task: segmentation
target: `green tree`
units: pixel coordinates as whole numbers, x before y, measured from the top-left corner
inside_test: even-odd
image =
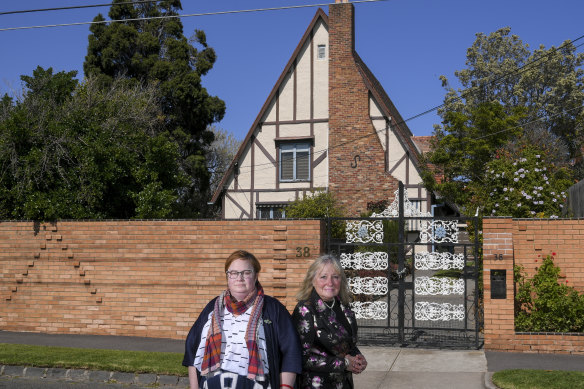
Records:
[[[501,104],[495,102],[481,104],[476,107],[470,107],[468,112],[449,111],[444,114],[444,128],[439,128],[435,130],[432,150],[427,157],[429,162],[437,167],[444,178],[442,182],[435,182],[435,171],[426,171],[423,175],[426,185],[450,201],[459,205],[465,214],[475,214],[470,201],[474,194],[469,191],[469,184],[474,183],[481,184],[488,181],[489,177],[484,168],[487,163],[493,159],[495,151],[505,145],[521,133],[521,129],[516,126],[522,116],[522,110],[517,107],[512,115],[507,114]]]
[[[474,182],[469,185],[469,192],[473,194],[470,201],[473,207],[481,208],[484,215],[493,216],[511,216],[516,218],[547,217],[558,217],[562,215],[565,204],[567,190],[573,183],[569,169],[555,165],[552,160],[552,156],[544,150],[536,148],[530,144],[526,145],[514,153],[507,150],[499,150],[494,159],[488,162],[484,169],[490,178],[485,182]]]
[[[113,0],[109,13],[110,19],[122,21],[92,25],[84,68],[85,74],[96,77],[103,85],[108,85],[118,78],[123,78],[130,83],[155,84],[161,94],[160,106],[170,138],[178,144],[181,157],[181,169],[190,177],[190,181],[182,188],[176,207],[179,217],[198,217],[205,216],[210,177],[205,156],[213,139],[213,132],[209,130],[209,125],[222,119],[226,105],[219,98],[209,95],[202,85],[202,78],[212,67],[216,58],[214,50],[207,45],[205,33],[197,29],[190,41],[183,35],[183,25],[177,16],[181,6],[180,0],[163,0],[158,2],[129,4],[124,0]],[[93,21],[105,22],[105,18],[100,13]]]
[[[580,156],[584,133],[584,71],[582,67],[584,60],[584,53],[576,53],[576,45],[566,40],[561,46],[547,49],[542,46],[532,52],[516,35],[510,35],[511,28],[506,27],[487,35],[478,32],[475,42],[467,51],[467,68],[454,73],[463,87],[457,91],[450,87],[446,77],[440,76],[447,91],[444,108],[439,112],[443,115],[450,111],[462,112],[485,103],[499,102],[510,115],[515,107],[526,108],[526,114],[520,125],[537,121],[542,122],[547,130],[563,139],[570,148],[571,157]]]
[[[147,218],[171,216],[181,188],[187,180],[180,168],[179,150],[174,142],[169,141],[158,103],[160,99],[154,87],[131,86],[115,80],[108,88],[103,88],[91,77],[82,83],[74,79],[76,72],[61,72],[54,74],[52,70],[38,67],[31,76],[22,76],[26,91],[22,100],[14,101],[4,96],[0,118],[0,218],[47,220],[61,218]]]
[[[543,139],[549,140],[557,152],[555,156],[557,165],[567,165],[571,161],[582,161],[581,154],[584,141],[584,73],[582,69],[584,54],[578,54],[574,45],[569,40],[557,48],[546,49],[542,46],[532,52],[516,35],[510,35],[510,28],[503,28],[487,36],[482,33],[477,34],[475,42],[467,51],[467,68],[454,73],[462,87],[457,90],[451,87],[447,78],[440,76],[447,92],[441,109],[442,125],[435,128],[435,138],[432,150],[426,157],[428,162],[434,165],[443,179],[437,183],[431,171],[424,172],[424,179],[428,187],[440,193],[445,199],[458,204],[466,214],[474,213],[473,193],[469,188],[470,184],[479,185],[488,183],[491,179],[484,166],[502,149],[511,149],[513,144],[524,145],[527,140],[531,140],[534,146],[541,149]],[[583,170],[580,162],[570,166],[576,178],[581,179]]]

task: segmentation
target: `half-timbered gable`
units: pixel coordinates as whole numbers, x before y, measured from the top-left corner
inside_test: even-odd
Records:
[[[313,191],[333,191],[349,215],[357,216],[366,211],[367,203],[393,199],[399,181],[404,183],[410,199],[424,211],[429,211],[431,198],[422,185],[419,168],[419,156],[421,151],[414,142],[412,134],[380,84],[354,50],[354,6],[348,2],[329,5],[329,15],[319,8],[251,127],[212,200],[221,203],[223,217],[227,219],[238,218],[248,219],[279,218],[286,204]]]

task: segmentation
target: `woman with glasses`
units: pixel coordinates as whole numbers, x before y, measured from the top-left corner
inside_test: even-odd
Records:
[[[324,255],[315,260],[309,268],[297,296],[299,301],[293,312],[293,321],[300,336],[302,347],[303,370],[299,380],[300,388],[345,389],[354,388],[352,374],[358,374],[364,371],[367,366],[367,361],[357,347],[357,325],[355,316],[349,307],[351,296],[343,269],[338,259],[329,255]]]
[[[188,367],[190,388],[253,389],[267,388],[274,389],[293,389],[296,375],[301,372],[301,353],[298,335],[293,326],[289,312],[278,300],[265,294],[258,278],[261,266],[255,256],[248,252],[240,250],[230,254],[225,263],[227,289],[208,303],[192,327],[187,337],[183,365]]]

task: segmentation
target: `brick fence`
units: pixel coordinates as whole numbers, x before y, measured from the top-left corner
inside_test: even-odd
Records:
[[[561,219],[555,220],[530,219],[490,218],[483,221],[484,310],[485,346],[486,350],[544,353],[563,353],[584,354],[584,333],[573,334],[525,333],[515,332],[514,317],[514,297],[513,268],[514,264],[523,266],[529,277],[534,275],[537,267],[546,256],[555,253],[554,263],[561,268],[563,281],[574,287],[581,292],[584,291],[584,220]],[[491,294],[496,288],[491,283],[491,273],[505,271],[505,298],[491,298]]]
[[[204,305],[226,287],[224,261],[236,249],[245,249],[255,254],[263,265],[259,278],[268,294],[276,297],[292,310],[296,301],[294,296],[309,264],[321,252],[324,223],[318,220],[280,221],[66,221],[44,224],[29,222],[0,222],[0,330],[40,332],[138,336],[183,339]]]
[[[263,265],[260,279],[267,293],[276,297],[292,310],[296,301],[294,296],[310,262],[323,251],[324,223],[318,220],[237,221],[156,221],[62,221],[44,224],[29,222],[0,222],[0,330],[17,331],[138,336],[183,339],[204,305],[225,288],[224,261],[233,250],[244,249],[253,252]],[[516,333],[514,327],[514,303],[513,264],[523,265],[531,277],[542,257],[555,252],[555,263],[563,270],[564,281],[584,292],[584,220],[549,220],[490,218],[483,222],[484,282],[484,326],[485,350],[584,354],[584,334],[550,334]],[[505,270],[504,298],[492,298],[491,272]]]

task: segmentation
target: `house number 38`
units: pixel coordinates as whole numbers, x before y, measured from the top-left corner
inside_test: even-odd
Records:
[[[310,257],[310,248],[308,247],[297,247],[296,250],[296,257]]]

